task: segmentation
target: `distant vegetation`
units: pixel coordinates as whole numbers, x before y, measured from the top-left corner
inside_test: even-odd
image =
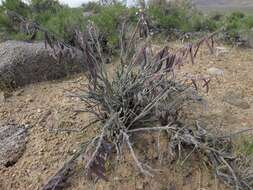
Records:
[[[73,32],[77,27],[81,28],[85,26],[89,20],[93,21],[107,39],[110,45],[114,46],[118,46],[118,33],[119,33],[122,21],[127,18],[128,22],[136,23],[136,19],[135,15],[138,10],[137,8],[130,8],[121,3],[115,3],[114,5],[104,6],[94,2],[85,4],[78,8],[71,8],[65,5],[61,5],[57,0],[31,0],[29,5],[24,3],[20,0],[5,0],[0,7],[0,38],[5,39],[25,39],[24,35],[20,34],[17,30],[4,14],[5,10],[12,10],[23,16],[36,21],[46,28],[55,33],[65,40],[69,42],[72,40]],[[243,35],[252,32],[253,24],[253,16],[242,12],[223,13],[211,13],[205,14],[198,10],[190,3],[186,0],[179,3],[171,2],[169,3],[164,0],[156,1],[150,0],[147,8],[147,12],[150,28],[156,31],[163,31],[166,33],[173,31],[178,31],[182,33],[195,32],[211,32],[221,28],[223,28],[226,35],[224,38],[228,41],[236,41]],[[40,39],[39,35],[36,39]]]

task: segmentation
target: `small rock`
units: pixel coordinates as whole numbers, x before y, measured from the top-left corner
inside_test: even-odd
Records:
[[[46,166],[42,166],[41,170],[42,168],[42,171],[46,171],[47,169],[47,167]]]
[[[1,92],[0,93],[0,103],[1,103],[5,102],[7,98],[11,97],[13,95],[9,92],[3,91]]]
[[[114,181],[120,181],[120,178],[116,176],[116,177],[113,178]]]
[[[243,40],[242,46],[249,48],[253,48],[253,31],[251,31],[245,34],[242,34],[242,42]]]
[[[0,165],[2,165],[6,167],[10,167],[14,165],[19,159],[23,154],[25,150],[27,139],[28,133],[27,135],[27,130],[24,126],[20,126],[11,124],[12,125],[8,125],[0,126]]]
[[[250,105],[246,102],[243,101],[239,103],[238,107],[242,109],[249,109],[250,107]]]
[[[215,49],[215,53],[217,57],[221,55],[223,55],[229,53],[229,52],[228,48],[224,47],[216,47]]]
[[[6,102],[5,101],[5,97],[3,92],[0,92],[0,103]]]
[[[213,67],[212,67],[208,69],[207,72],[209,74],[216,77],[219,76],[223,76],[224,75],[224,71],[220,69]]]
[[[177,189],[175,183],[174,184],[173,182],[169,184],[168,189],[169,190],[176,190]]]
[[[33,100],[32,97],[28,97],[25,101],[26,103],[30,103],[34,101]]]
[[[83,16],[86,17],[90,17],[94,15],[95,14],[91,11],[86,11],[88,12],[83,12]]]
[[[252,36],[248,38],[248,46],[249,48],[253,48],[253,34]]]
[[[226,93],[224,97],[223,96],[223,101],[229,104],[237,107],[243,109],[249,109],[250,107],[250,106],[243,98],[239,93],[231,92],[231,91],[227,93]]]
[[[24,90],[25,89],[21,89],[21,90],[16,91],[15,95],[17,96],[21,96],[23,94]]]
[[[143,190],[144,189],[144,185],[143,182],[139,181],[137,181],[136,184],[136,190]]]

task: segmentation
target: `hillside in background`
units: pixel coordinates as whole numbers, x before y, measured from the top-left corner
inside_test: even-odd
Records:
[[[243,10],[247,11],[253,10],[253,0],[193,0],[197,7],[207,10],[228,10],[226,11],[232,10],[230,11],[237,10]]]

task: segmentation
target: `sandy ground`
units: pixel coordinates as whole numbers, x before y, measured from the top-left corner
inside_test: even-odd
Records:
[[[208,69],[213,68],[217,68],[223,70],[223,76],[213,77],[210,84],[210,89],[209,93],[205,93],[204,90],[200,93],[204,96],[208,103],[208,110],[204,115],[209,118],[215,122],[215,126],[222,128],[227,132],[231,132],[243,128],[252,127],[253,123],[253,73],[252,75],[253,67],[253,49],[242,49],[230,48],[230,50],[228,46],[229,52],[226,54],[222,54],[218,56],[214,56],[209,54],[207,49],[201,50],[199,57],[195,66],[189,65],[183,68],[181,72],[185,73],[198,74],[203,75],[208,74]],[[232,105],[223,100],[232,94],[237,94],[238,98],[239,99],[248,104],[249,108],[247,109],[243,109],[239,107]]]
[[[79,75],[72,78],[59,81],[41,83],[28,86],[17,90],[4,102],[0,103],[0,119],[1,123],[21,123],[33,126],[29,131],[29,140],[24,155],[14,166],[6,168],[0,168],[0,190],[32,190],[41,189],[42,186],[48,179],[52,175],[78,150],[80,143],[87,140],[96,131],[95,127],[89,128],[83,132],[55,132],[50,130],[50,128],[79,129],[87,125],[92,118],[88,115],[83,113],[75,113],[74,110],[82,108],[82,104],[78,99],[67,96],[68,92],[79,92],[82,87],[86,82],[85,78]],[[223,77],[219,77],[219,80],[213,79],[210,85],[210,90],[207,95],[202,89],[200,92],[206,99],[208,103],[208,110],[202,113],[201,117],[209,121],[215,127],[230,132],[252,126],[253,122],[253,50],[241,49],[232,49],[228,54],[217,56],[209,55],[206,49],[203,48],[195,66],[187,65],[178,72],[195,74],[200,73],[206,73],[208,68],[215,67],[224,71]],[[87,181],[81,168],[71,180],[69,189],[74,190],[87,190],[91,189],[112,190],[116,189],[130,190],[134,189],[169,190],[225,190],[226,188],[211,176],[210,172],[204,166],[198,166],[194,160],[188,162],[183,166],[176,165],[172,167],[168,163],[164,163],[156,168],[163,169],[153,178],[145,178],[139,174],[136,167],[132,165],[128,153],[124,162],[114,169],[108,170],[109,182],[100,181],[95,184]],[[223,101],[225,95],[232,91],[237,92],[241,94],[241,98],[250,105],[250,109],[243,109],[229,104]],[[155,154],[150,153],[150,160],[155,162]],[[151,139],[146,142],[141,142],[145,148]]]

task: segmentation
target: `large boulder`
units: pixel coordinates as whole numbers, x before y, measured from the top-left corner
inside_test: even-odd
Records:
[[[249,48],[253,48],[253,31],[251,35],[248,35],[247,40],[247,45]]]
[[[61,63],[52,56],[52,50],[45,48],[44,43],[41,42],[31,43],[19,41],[7,41],[0,44],[0,88],[13,88],[21,86],[32,83],[48,80],[58,79],[65,76],[69,74],[80,72],[85,70],[85,67],[83,63],[84,58],[81,51],[77,50],[74,56],[64,55]]]
[[[253,29],[249,30],[251,31],[243,32],[241,35],[241,39],[242,43],[241,46],[244,47],[249,48],[253,48]]]

